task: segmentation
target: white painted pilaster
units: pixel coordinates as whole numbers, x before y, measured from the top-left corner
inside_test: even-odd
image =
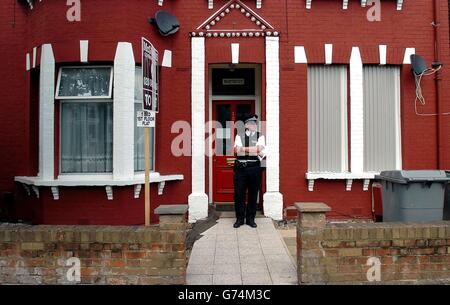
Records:
[[[364,122],[363,87],[363,66],[361,57],[359,47],[353,47],[350,59],[350,92],[351,104],[350,108],[351,110],[351,131],[350,129],[351,137],[351,173],[363,173],[364,169],[363,157],[364,155]]]
[[[279,167],[280,154],[279,153],[279,138],[280,134],[279,125],[279,87],[280,83],[279,74],[279,37],[265,37],[266,49],[266,142],[267,147],[266,174],[266,192],[263,197],[264,207],[264,215],[272,218],[276,220],[281,220],[283,213],[283,197],[279,190],[279,178],[280,174]]]
[[[192,161],[191,165],[192,181],[192,193],[188,196],[189,212],[189,222],[195,222],[208,216],[208,197],[205,192],[205,103],[205,37],[193,37],[191,40],[191,118],[192,143]]]
[[[54,178],[54,103],[55,81],[55,59],[51,44],[43,44],[41,50],[40,76],[39,105],[40,103],[39,112],[39,175],[41,178],[50,180]]]
[[[115,180],[125,180],[134,178],[134,97],[135,75],[135,63],[132,44],[127,42],[119,42],[117,46],[114,62],[114,90],[113,113],[113,176]]]

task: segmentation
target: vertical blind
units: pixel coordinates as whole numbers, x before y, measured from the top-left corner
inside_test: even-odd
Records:
[[[364,170],[367,172],[378,172],[384,170],[393,170],[401,168],[400,160],[401,156],[400,145],[400,70],[398,66],[364,66]]]
[[[308,172],[343,172],[347,171],[348,164],[347,149],[347,67],[343,65],[324,66],[322,65],[310,65],[308,68]]]

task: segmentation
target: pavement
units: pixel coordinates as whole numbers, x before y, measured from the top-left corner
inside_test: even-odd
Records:
[[[291,228],[287,229],[279,229],[278,231],[279,233],[282,237],[285,243],[290,254],[294,261],[295,263],[297,260],[297,240],[296,236],[297,232],[296,228],[293,229]]]
[[[281,235],[270,218],[256,218],[257,229],[244,225],[237,229],[233,228],[234,218],[219,218],[213,226],[201,233],[201,237],[194,242],[190,255],[187,270],[187,285],[194,285],[297,285],[297,275],[296,266]]]

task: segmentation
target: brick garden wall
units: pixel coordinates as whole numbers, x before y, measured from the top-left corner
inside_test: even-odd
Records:
[[[89,284],[185,284],[187,262],[185,249],[186,235],[186,223],[184,214],[180,215],[160,215],[160,225],[148,226],[35,226],[10,224],[0,225],[0,284],[72,284],[76,283]],[[76,257],[80,264],[79,283],[76,277]],[[72,277],[67,277],[68,272]]]
[[[450,222],[422,223],[365,223],[327,224],[325,214],[330,210],[327,205],[315,203],[301,203],[297,205],[299,211],[297,233],[298,278],[300,284],[315,283],[369,282],[368,276],[373,279],[374,274],[373,264],[374,260],[379,262],[381,282],[450,280]],[[372,257],[372,262],[368,261]]]

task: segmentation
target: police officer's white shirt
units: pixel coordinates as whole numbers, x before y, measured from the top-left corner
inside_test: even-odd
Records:
[[[262,149],[258,157],[261,161],[265,156],[265,139],[264,135],[260,135],[257,141],[256,146],[262,146]],[[241,139],[240,135],[236,135],[235,140],[234,147],[243,147],[242,139]],[[245,132],[248,137],[253,136],[256,132],[257,131],[250,132],[249,130],[245,130],[247,131]]]

